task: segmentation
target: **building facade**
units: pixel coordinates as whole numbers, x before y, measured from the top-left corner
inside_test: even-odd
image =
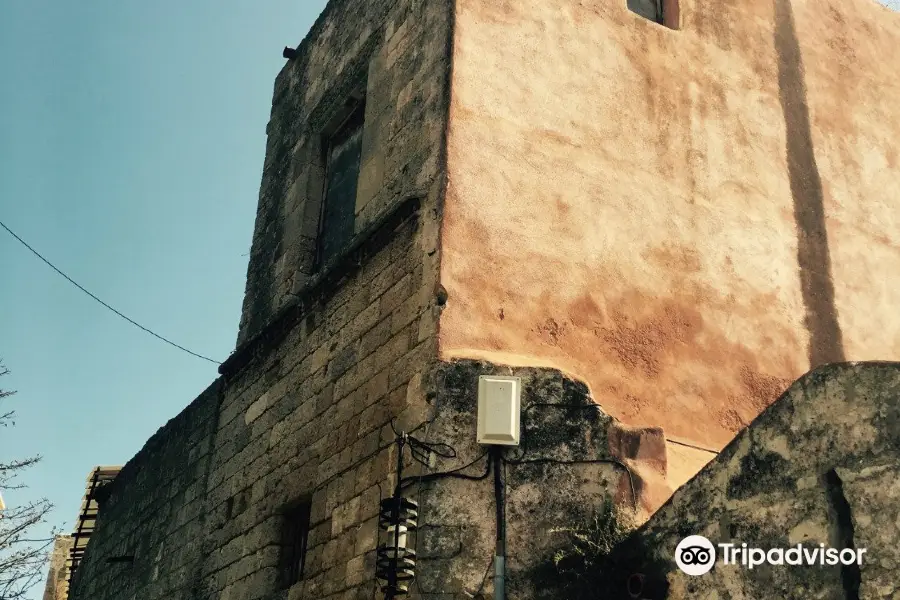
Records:
[[[897,75],[900,17],[867,0],[705,4],[689,0],[643,3],[332,0],[298,49],[286,49],[287,62],[276,82],[238,345],[210,387],[155,435],[115,478],[72,588],[72,600],[370,598],[374,592],[380,504],[397,486],[398,461],[412,478],[403,482],[403,495],[419,501],[414,598],[492,597],[497,564],[511,598],[554,597],[547,568],[572,521],[584,521],[606,500],[651,513],[798,377],[821,362],[898,357],[900,336],[891,308],[899,299],[900,250],[892,234],[899,194]],[[489,453],[475,441],[477,384],[481,375],[517,375],[522,387],[522,446]],[[408,431],[420,445],[419,462],[396,434]]]
[[[607,412],[631,425],[664,428],[666,438],[717,451],[804,372],[826,362],[900,358],[900,324],[889,314],[900,299],[897,217],[900,200],[900,109],[896,102],[900,15],[870,1],[830,2],[789,1],[704,3],[682,0],[668,27],[637,16],[622,2],[491,3],[463,0],[455,3],[453,77],[440,280],[451,298],[439,322],[441,358],[476,357],[505,364],[553,366],[584,380]],[[670,490],[691,476],[713,455],[668,442]]]
[[[43,600],[67,600],[69,584],[69,572],[68,563],[73,545],[72,535],[60,535],[55,538],[50,555],[48,574],[44,589]]]

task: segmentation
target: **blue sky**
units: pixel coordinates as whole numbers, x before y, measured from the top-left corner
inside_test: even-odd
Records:
[[[243,295],[247,258],[253,228],[273,81],[283,63],[281,48],[299,43],[326,2],[322,0],[275,0],[262,4],[254,1],[50,2],[35,0],[0,0],[0,219],[81,284],[134,319],[200,353],[222,360],[233,350]],[[85,477],[94,465],[125,463],[161,425],[176,414],[216,377],[216,366],[180,352],[143,333],[89,299],[0,231],[0,356],[13,374],[0,380],[0,386],[19,390],[7,404],[18,411],[18,426],[4,431],[0,451],[3,459],[43,453],[44,461],[27,474],[28,491],[5,494],[8,504],[46,496],[57,505],[51,522],[70,529],[79,506]]]
[[[82,2],[0,0],[0,220],[89,290],[134,319],[198,353],[223,360],[235,345],[263,161],[273,82],[283,64],[282,47],[299,44],[323,7],[325,0],[228,1]],[[164,424],[216,378],[216,366],[173,349],[126,323],[74,288],[0,230],[0,356],[12,373],[0,380],[1,387],[19,390],[5,405],[18,411],[17,427],[2,431],[0,455],[4,459],[42,453],[44,461],[26,474],[27,492],[5,492],[7,504],[45,496],[57,505],[52,522],[70,529],[78,510],[85,478],[95,464],[123,464]]]

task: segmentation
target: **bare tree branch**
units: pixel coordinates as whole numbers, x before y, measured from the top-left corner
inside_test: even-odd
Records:
[[[53,506],[46,498],[17,506],[9,507],[0,512],[0,600],[24,600],[29,590],[39,582],[57,531],[53,530],[48,538],[34,539],[29,533],[34,527],[46,522],[46,518]],[[37,456],[0,462],[0,490],[21,489],[25,485],[17,482],[16,478],[24,471],[38,463],[42,457]],[[15,411],[0,412],[0,426],[5,427],[14,426]],[[0,389],[0,402],[16,392]],[[8,369],[0,363],[0,377],[9,373]]]

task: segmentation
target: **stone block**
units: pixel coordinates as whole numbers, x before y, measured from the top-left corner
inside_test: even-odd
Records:
[[[244,421],[248,426],[250,424],[265,412],[269,405],[271,396],[268,392],[266,392],[250,405],[245,414]]]
[[[391,317],[385,317],[376,325],[362,336],[359,349],[360,356],[364,357],[368,356],[378,348],[386,343],[390,338],[392,334],[391,321]]]
[[[347,585],[354,586],[362,583],[366,577],[365,561],[363,556],[356,556],[348,561],[346,570],[345,579]]]
[[[355,554],[362,555],[377,548],[379,531],[377,518],[368,518],[359,525],[356,531]],[[362,505],[363,500],[361,496],[360,514],[369,514],[372,510]],[[365,500],[371,500],[371,498],[365,498]]]
[[[332,536],[336,536],[356,523],[358,517],[360,497],[358,495],[349,501],[337,507],[332,514]]]
[[[375,352],[373,368],[379,371],[382,369],[391,365],[408,351],[410,340],[410,330],[401,330]]]
[[[373,155],[369,156],[366,161],[361,167],[357,191],[356,206],[356,211],[358,215],[366,205],[382,188],[384,179],[385,159],[383,151],[376,151]]]
[[[356,344],[351,344],[334,356],[330,362],[328,368],[328,374],[332,379],[337,380],[353,366],[356,364],[358,348]]]
[[[382,295],[380,309],[382,318],[390,315],[398,309],[403,301],[407,299],[412,293],[412,275],[406,274]]]

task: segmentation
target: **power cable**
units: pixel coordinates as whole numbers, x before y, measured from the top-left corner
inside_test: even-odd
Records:
[[[670,443],[709,453],[717,456],[720,452],[696,445],[691,444],[674,439],[666,437],[664,441],[670,442]]]
[[[14,238],[60,275],[83,292],[109,310],[145,332],[170,345],[189,354],[217,365],[222,363],[192,351],[158,334],[128,317],[105,302],[76,282],[53,264],[15,233],[0,220],[0,226],[5,230]]]
[[[502,458],[504,463],[512,465],[535,464],[575,465],[584,464],[611,464],[625,471],[628,477],[633,506],[636,510],[638,501],[634,480],[634,475],[631,469],[623,462],[614,458],[605,458],[578,460],[569,460],[542,458],[523,460],[528,453],[528,423],[527,418],[531,410],[538,408],[551,408],[564,410],[577,409],[595,410],[602,414],[602,408],[598,405],[588,404],[533,403],[522,411],[522,428],[526,433],[522,439],[519,457],[512,459]]]
[[[494,556],[492,555],[489,561],[481,580],[479,587],[473,596],[474,598],[478,598],[484,590],[488,574],[494,562]]]
[[[459,472],[472,466],[488,454],[486,451],[469,463],[450,471],[437,473],[423,474],[415,476],[405,477],[401,480],[401,487],[405,488],[412,484],[437,480],[445,478],[454,478],[473,481],[480,481],[485,479],[491,474],[491,462],[487,461],[485,472],[479,475],[470,475]]]

